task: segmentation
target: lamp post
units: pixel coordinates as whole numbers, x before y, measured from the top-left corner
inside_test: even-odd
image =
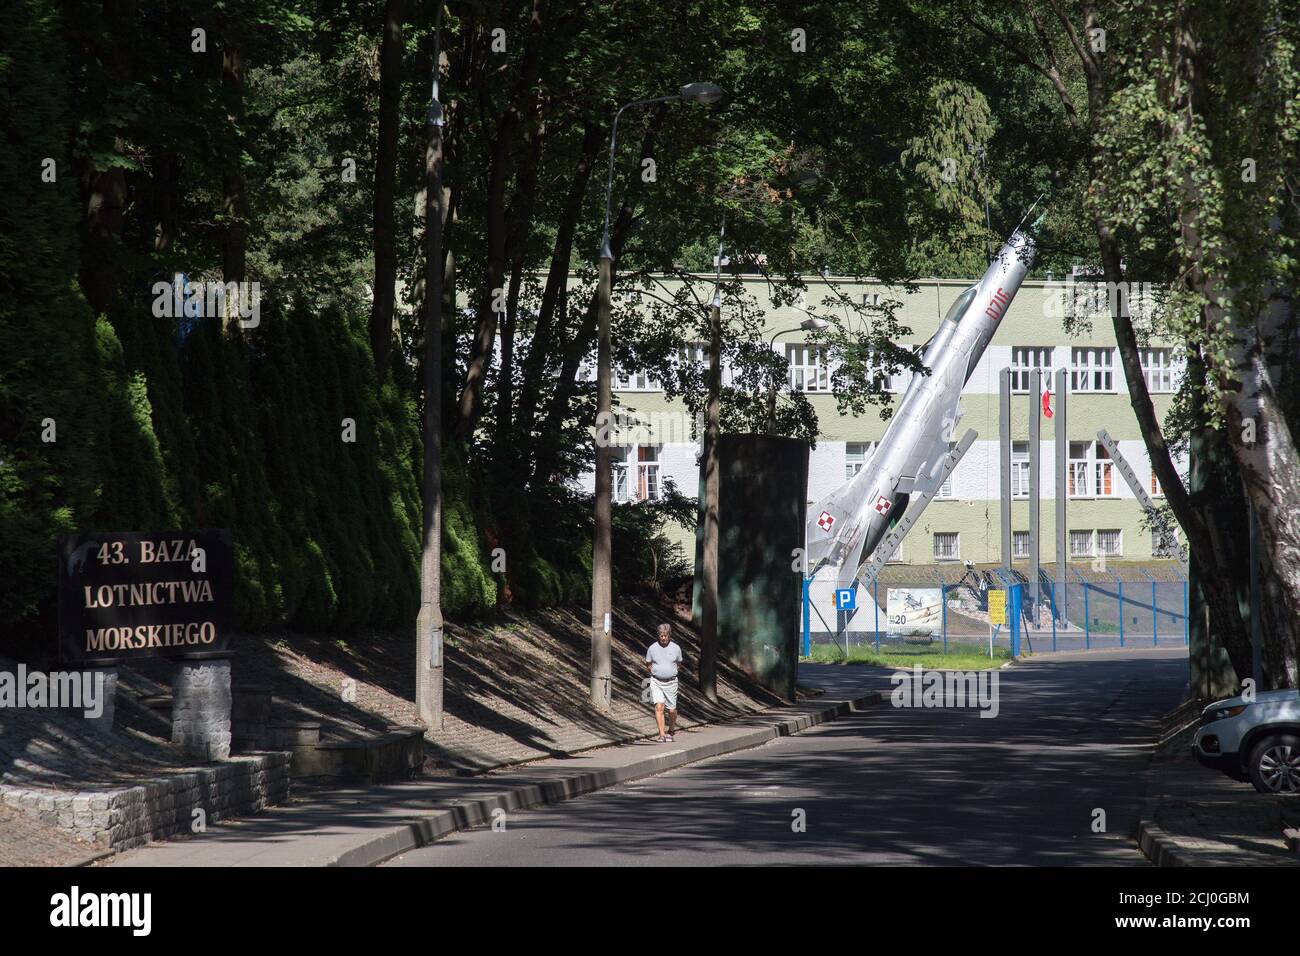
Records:
[[[610,446],[612,427],[612,405],[610,319],[614,256],[610,244],[610,215],[618,121],[624,111],[634,107],[676,102],[706,105],[716,102],[723,97],[723,90],[714,83],[700,82],[684,85],[677,94],[632,102],[619,108],[612,124],[597,295],[598,317],[598,349],[595,480],[590,677],[590,700],[599,711],[608,711],[611,699],[612,595],[611,553],[612,485]]]
[[[423,519],[420,582],[420,604],[416,633],[416,703],[418,716],[432,732],[443,729],[444,668],[443,663],[443,620],[440,601],[442,498],[441,481],[442,353],[443,237],[444,199],[442,181],[443,152],[442,129],[445,123],[439,96],[440,40],[444,4],[449,0],[438,0],[436,6],[430,102],[426,116],[427,141],[426,146],[425,323],[423,353],[423,373],[425,404],[422,426],[423,450],[422,503]],[[470,0],[453,0],[471,7],[482,7]]]
[[[827,327],[832,324],[829,320],[808,313],[809,317],[801,322],[798,326],[778,331],[769,338],[769,350],[774,350],[776,337],[798,331],[818,331]],[[767,435],[776,435],[776,406],[778,387],[775,375],[769,388],[767,408]]]

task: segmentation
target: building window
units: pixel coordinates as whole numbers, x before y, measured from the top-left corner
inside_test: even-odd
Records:
[[[1013,558],[1018,558],[1027,559],[1030,555],[1030,533],[1027,531],[1013,531],[1012,548],[1012,552]]]
[[[1164,497],[1163,489],[1153,468],[1150,473],[1149,486],[1149,491],[1152,497]]]
[[[1043,369],[1042,385],[1049,388],[1051,384],[1053,348],[1049,347],[1013,347],[1011,365],[1011,388],[1014,393],[1027,394],[1030,389],[1031,371],[1035,368]]]
[[[679,348],[677,358],[679,365],[685,368],[695,368],[707,366],[707,351],[704,343],[690,343]]]
[[[1071,390],[1077,392],[1113,392],[1113,348],[1072,348]]]
[[[1097,541],[1099,554],[1110,557],[1117,557],[1122,555],[1122,531],[1117,529],[1102,529],[1097,531]]]
[[[1027,498],[1030,494],[1029,442],[1013,442],[1011,456],[1011,493],[1013,498]]]
[[[1116,495],[1114,463],[1104,445],[1099,442],[1070,442],[1070,458],[1068,472],[1068,495],[1075,498],[1108,497]]]
[[[629,500],[628,464],[627,459],[630,449],[625,447],[614,447],[610,448],[612,475],[612,501],[626,504]]]
[[[1174,364],[1174,356],[1172,348],[1146,348],[1140,350],[1140,362],[1149,393],[1173,393],[1176,389],[1177,370]]]
[[[830,390],[830,378],[825,347],[791,343],[786,345],[786,358],[790,365],[790,386],[792,390],[806,392],[825,392]]]
[[[660,469],[657,446],[611,447],[611,458],[613,493],[613,500],[620,503],[660,500],[661,494]]]
[[[862,303],[863,307],[878,307],[880,299],[880,292],[869,292],[862,294]]]
[[[875,449],[876,442],[860,443],[846,443],[845,480],[849,480],[859,473]]]
[[[1069,545],[1071,557],[1091,557],[1094,553],[1094,533],[1090,530],[1073,530],[1069,530]]]
[[[959,532],[935,532],[933,539],[933,556],[935,560],[956,560],[960,559],[959,546]]]
[[[620,369],[615,371],[613,389],[621,391],[659,391],[660,387],[651,374],[646,371],[627,373]]]
[[[1114,480],[1114,464],[1106,447],[1100,442],[1095,442],[1094,447],[1094,488],[1096,497],[1107,497],[1115,495],[1116,491]]]

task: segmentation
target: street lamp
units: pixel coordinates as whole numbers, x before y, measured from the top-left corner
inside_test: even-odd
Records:
[[[610,323],[613,261],[614,257],[610,244],[610,218],[618,121],[624,111],[631,108],[664,103],[713,104],[724,96],[721,86],[710,82],[696,82],[683,85],[677,94],[631,102],[619,108],[613,119],[598,280],[598,349],[595,480],[590,677],[590,698],[597,710],[608,711],[611,700],[612,596],[611,549],[612,505],[612,480],[610,447],[612,407]]]
[[[425,404],[422,432],[424,453],[422,488],[423,519],[420,582],[420,604],[416,634],[416,703],[418,716],[432,732],[443,728],[443,621],[440,598],[442,499],[441,483],[442,349],[443,242],[442,237],[444,209],[442,179],[444,113],[439,98],[440,40],[444,5],[449,0],[436,0],[430,104],[426,116],[426,164],[425,323],[423,353]],[[452,0],[470,7],[482,8],[471,0]]]
[[[798,331],[819,331],[830,326],[833,322],[807,312],[809,317],[802,321],[798,326],[778,331],[769,338],[769,350],[774,350],[776,337]],[[776,405],[778,388],[775,376],[773,376],[768,395],[767,410],[767,435],[776,435]]]

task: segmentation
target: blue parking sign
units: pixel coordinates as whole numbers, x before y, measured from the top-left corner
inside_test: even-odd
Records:
[[[835,590],[835,605],[837,610],[856,610],[856,589],[852,588],[844,588]]]

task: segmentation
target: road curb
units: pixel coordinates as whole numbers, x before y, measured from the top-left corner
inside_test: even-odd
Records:
[[[793,735],[884,700],[878,691],[849,700],[837,701],[819,709],[785,718],[730,739],[665,751],[622,767],[580,772],[548,781],[517,786],[499,793],[457,802],[454,806],[425,815],[386,829],[327,860],[325,866],[352,867],[375,866],[402,853],[428,845],[451,833],[491,823],[494,810],[520,810],[561,802],[622,783],[654,775],[712,757],[753,748],[781,737]]]
[[[1196,865],[1187,852],[1178,846],[1173,837],[1149,819],[1143,819],[1138,826],[1137,840],[1140,850],[1153,865],[1159,867],[1191,867]]]

